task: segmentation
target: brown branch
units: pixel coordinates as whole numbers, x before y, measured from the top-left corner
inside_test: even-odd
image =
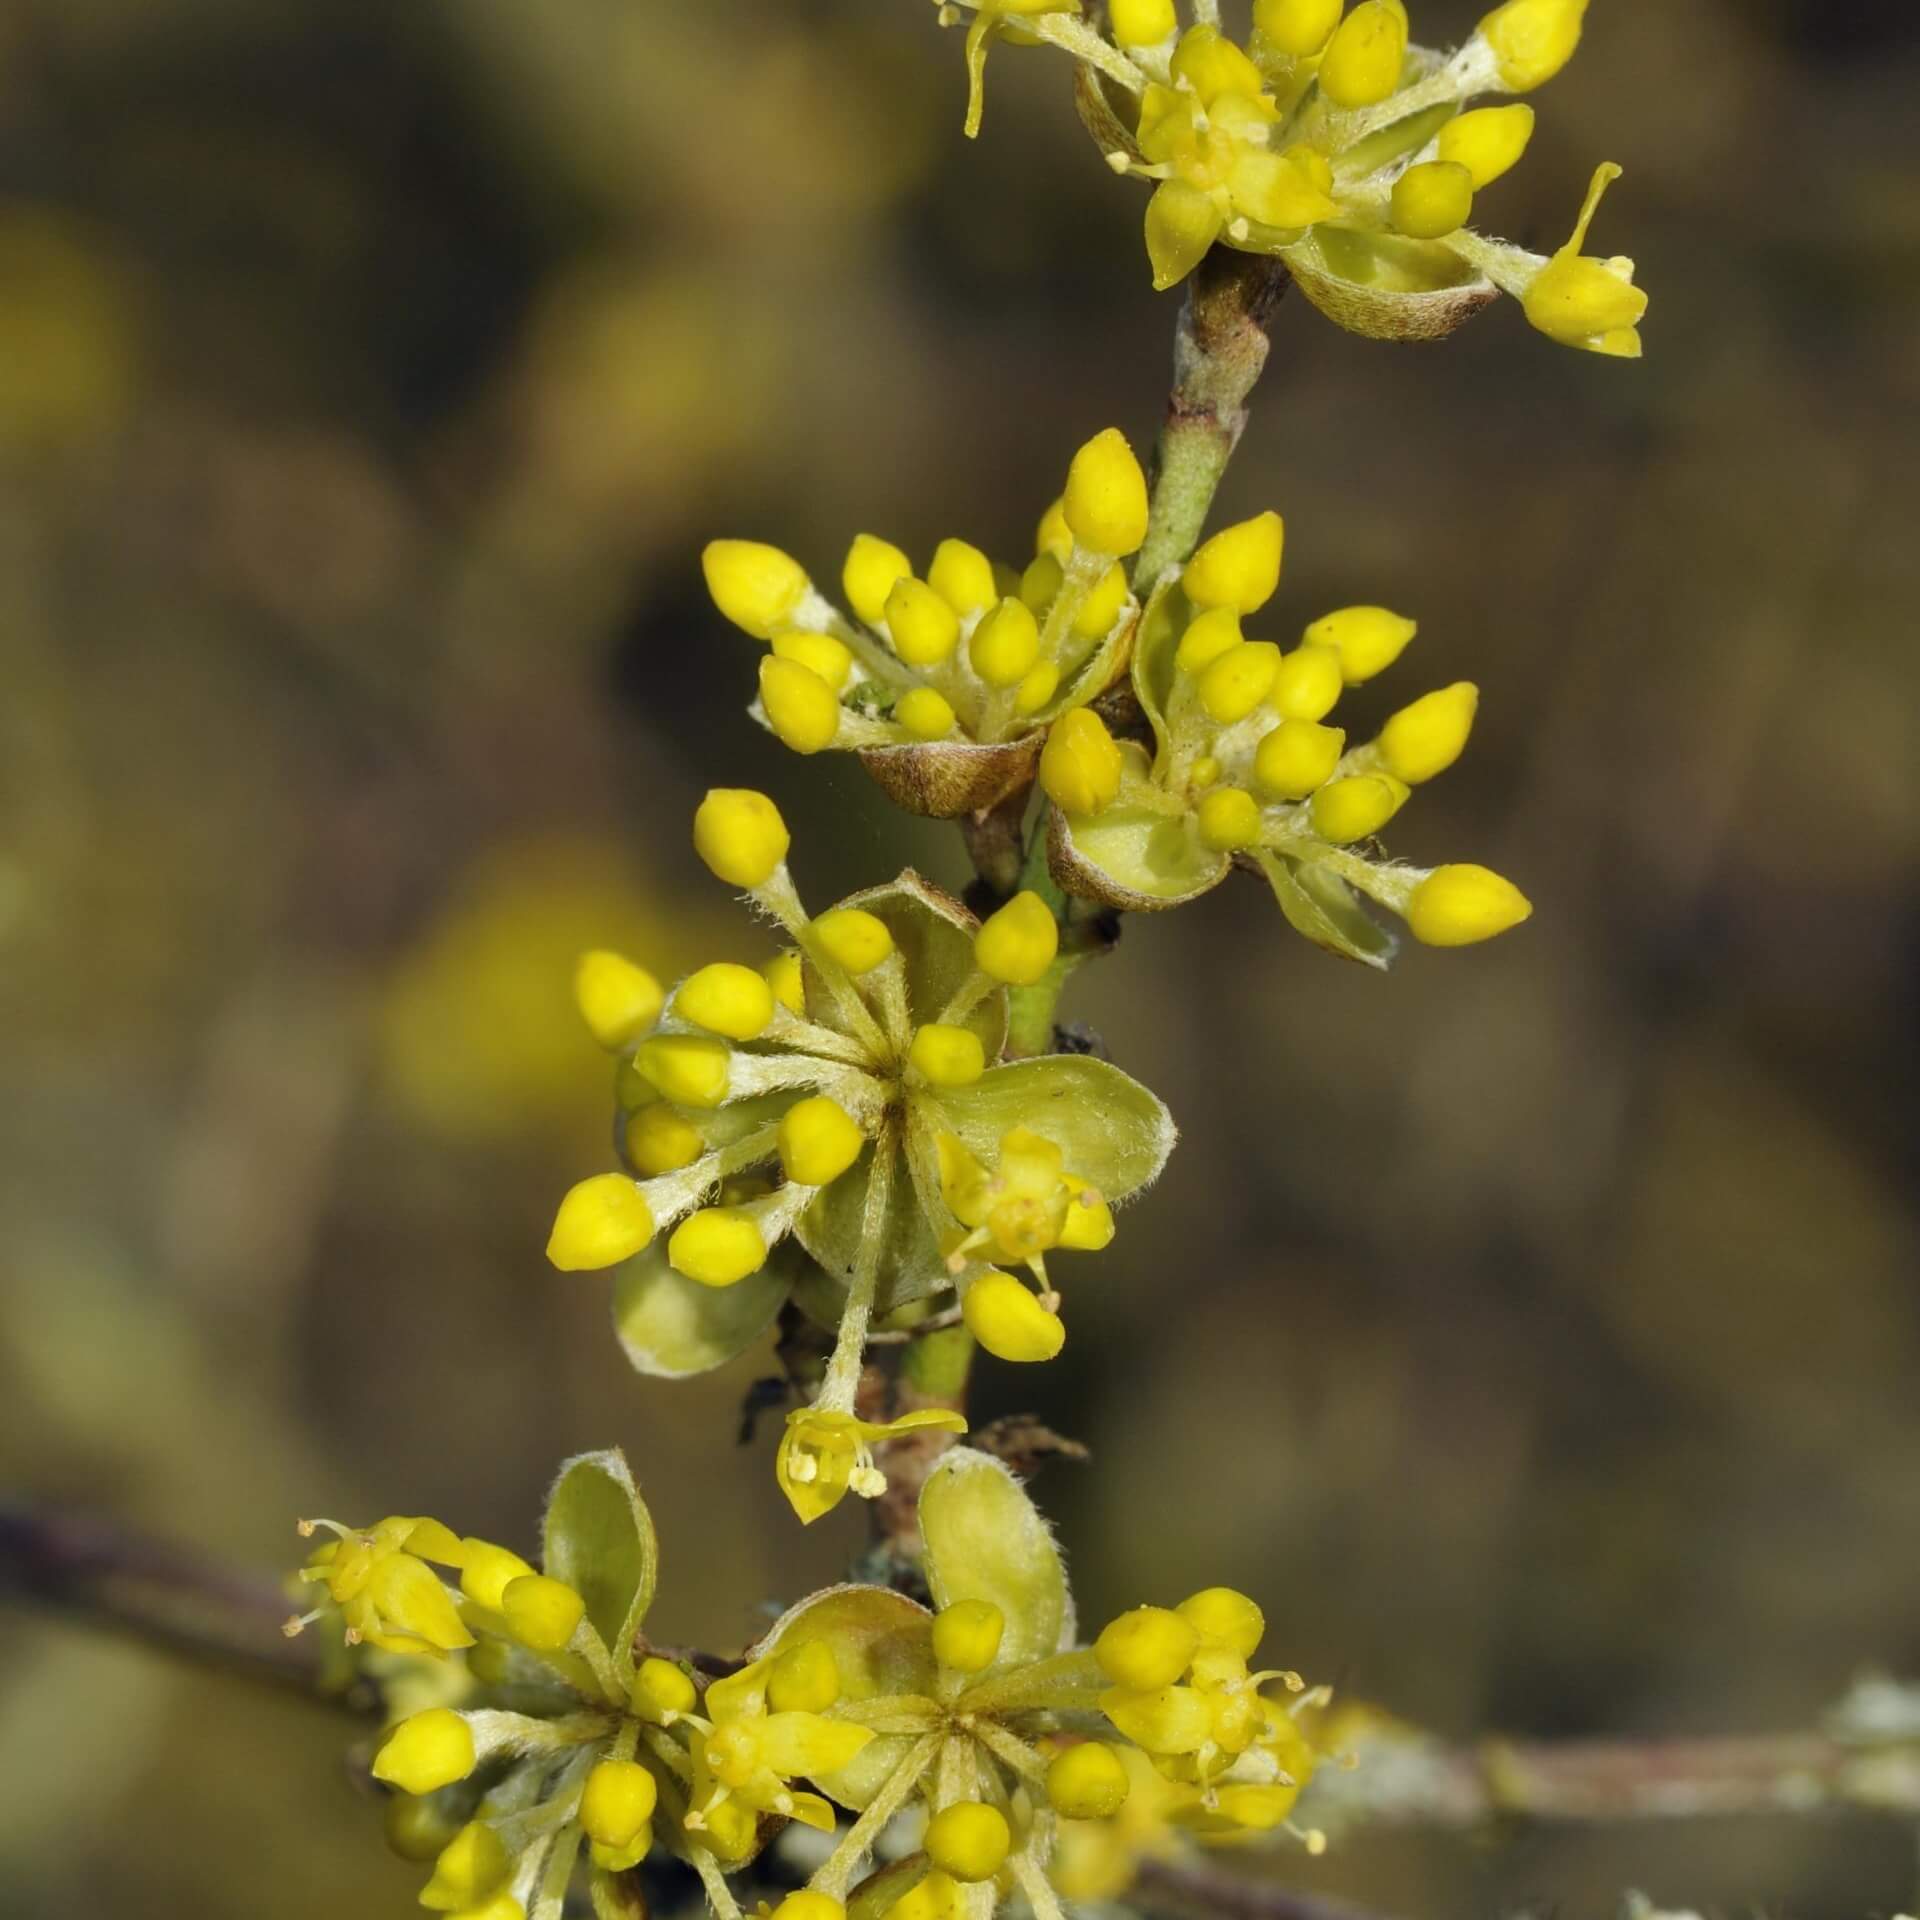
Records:
[[[312,1693],[317,1689],[322,1648],[312,1636],[289,1639],[281,1629],[292,1608],[278,1582],[238,1572],[199,1552],[102,1521],[10,1503],[0,1503],[0,1600],[15,1596],[203,1664]]]

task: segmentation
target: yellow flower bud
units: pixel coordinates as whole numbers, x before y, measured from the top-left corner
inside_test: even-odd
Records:
[[[1214,1715],[1209,1695],[1193,1687],[1169,1685],[1154,1689],[1115,1687],[1102,1695],[1100,1705],[1111,1723],[1128,1739],[1152,1753],[1171,1755],[1197,1752],[1214,1739]]]
[[[1179,179],[1162,180],[1148,200],[1144,218],[1145,241],[1155,291],[1163,291],[1179,283],[1200,263],[1225,224],[1212,196]]]
[[[718,878],[742,889],[753,889],[765,884],[782,865],[790,844],[790,835],[776,805],[763,793],[745,789],[711,789],[696,810],[693,842],[701,858]]]
[[[1502,84],[1515,94],[1530,91],[1554,77],[1571,59],[1580,38],[1587,0],[1509,0],[1482,18],[1477,31],[1495,53]]]
[[[1005,1617],[1000,1607],[986,1600],[975,1598],[958,1601],[936,1613],[932,1628],[932,1645],[938,1663],[956,1673],[972,1674],[985,1671],[997,1657],[1005,1629]]]
[[[1535,125],[1535,110],[1522,102],[1502,106],[1477,109],[1463,113],[1442,127],[1437,138],[1439,160],[1466,167],[1476,193],[1517,165],[1530,141]]]
[[[546,1248],[548,1260],[561,1271],[589,1271],[616,1265],[642,1250],[653,1239],[654,1225],[650,1209],[635,1182],[623,1173],[605,1173],[577,1182],[565,1195],[558,1210]]]
[[[1283,657],[1269,693],[1270,704],[1285,718],[1320,721],[1336,705],[1344,683],[1339,654],[1332,649],[1306,643]]]
[[[1082,638],[1092,639],[1104,637],[1113,627],[1127,599],[1128,586],[1124,570],[1117,561],[1111,566],[1086,596],[1073,620],[1074,631]]]
[[[1057,690],[1060,676],[1058,665],[1049,660],[1040,660],[1021,680],[1015,695],[1014,705],[1016,713],[1022,716],[1031,716],[1046,706]]]
[[[641,1661],[630,1690],[629,1706],[636,1717],[651,1724],[664,1724],[669,1716],[692,1712],[697,1696],[693,1682],[679,1666],[656,1656],[649,1656]]]
[[[927,584],[961,617],[985,609],[998,597],[992,562],[984,552],[962,540],[948,538],[939,543],[928,571]]]
[[[463,1913],[478,1906],[507,1879],[511,1861],[505,1845],[491,1826],[477,1820],[461,1828],[437,1854],[432,1877],[419,1896],[419,1904],[431,1910]]]
[[[967,1027],[930,1023],[916,1030],[909,1051],[909,1064],[928,1084],[949,1089],[968,1086],[981,1079],[985,1069],[984,1047],[979,1035]]]
[[[535,1570],[522,1558],[508,1549],[476,1537],[463,1540],[461,1590],[469,1599],[493,1612],[502,1612],[506,1588],[515,1580],[531,1575]]]
[[[1120,1688],[1150,1690],[1171,1687],[1186,1670],[1198,1645],[1198,1634],[1191,1624],[1174,1611],[1157,1606],[1143,1606],[1119,1615],[1104,1628],[1092,1648],[1102,1672]]]
[[[1342,678],[1347,685],[1362,684],[1393,664],[1417,632],[1416,622],[1380,606],[1354,606],[1337,611],[1312,622],[1303,633],[1304,644],[1330,649],[1337,655]]]
[[[776,1658],[768,1679],[768,1704],[777,1712],[825,1713],[840,1698],[841,1682],[833,1650],[823,1639],[807,1639],[787,1648]]]
[[[992,978],[1010,986],[1030,986],[1042,979],[1057,955],[1059,930],[1053,914],[1039,894],[1026,889],[986,920],[974,938],[975,963]]]
[[[582,955],[577,964],[574,979],[575,1004],[597,1043],[611,1050],[629,1045],[656,1022],[665,996],[653,975],[616,952],[595,949]]]
[[[1279,800],[1302,800],[1331,778],[1345,747],[1345,731],[1305,720],[1285,719],[1258,742],[1253,767],[1253,778],[1261,791]]]
[[[501,1889],[480,1905],[470,1908],[460,1916],[460,1920],[526,1920],[525,1909],[519,1900],[505,1889]]]
[[[1259,807],[1253,796],[1241,788],[1224,786],[1214,788],[1202,797],[1197,809],[1197,827],[1202,843],[1215,852],[1231,852],[1253,846],[1258,841],[1261,823]]]
[[[1041,552],[1020,574],[1018,598],[1036,616],[1044,613],[1058,595],[1065,579],[1064,563],[1051,553]]]
[[[775,1005],[773,990],[762,973],[739,964],[720,962],[699,969],[680,984],[674,995],[675,1013],[695,1025],[738,1042],[758,1038],[772,1021]]]
[[[547,1575],[527,1574],[508,1583],[503,1592],[501,1609],[512,1637],[526,1647],[543,1653],[564,1650],[585,1615],[584,1599],[574,1588]]]
[[[1122,433],[1109,427],[1081,446],[1070,464],[1062,511],[1078,545],[1099,553],[1122,556],[1135,552],[1145,539],[1150,509],[1144,473]]]
[[[912,574],[911,562],[900,548],[876,536],[863,533],[854,538],[843,565],[842,584],[847,600],[857,617],[870,627],[878,627],[884,618],[887,599],[897,581]]]
[[[1002,1867],[1011,1849],[1011,1832],[1005,1816],[994,1806],[976,1802],[961,1802],[942,1809],[928,1823],[924,1843],[927,1854],[938,1868],[962,1883],[975,1883],[991,1879]]]
[[[775,956],[764,965],[762,973],[779,1005],[798,1017],[805,1018],[804,962],[798,950],[788,949]]]
[[[1256,612],[1275,593],[1281,573],[1285,528],[1280,514],[1268,511],[1254,518],[1222,529],[1204,542],[1187,563],[1181,582],[1187,596],[1198,608],[1225,607],[1243,616]]]
[[[402,1721],[388,1736],[372,1761],[373,1777],[414,1795],[428,1794],[469,1776],[477,1761],[472,1731],[463,1716],[444,1707],[419,1712]]]
[[[642,1043],[634,1058],[639,1074],[669,1101],[699,1109],[715,1108],[725,1100],[730,1084],[731,1051],[722,1040],[696,1035],[655,1035]]]
[[[844,689],[852,672],[854,658],[850,648],[833,634],[796,631],[776,634],[772,642],[772,652],[775,657],[793,662],[814,672],[836,692]]]
[[[841,710],[838,695],[828,682],[808,667],[790,659],[770,655],[762,659],[759,670],[760,704],[774,733],[787,747],[801,754],[813,754],[831,746],[840,728]]]
[[[922,669],[936,665],[951,656],[960,638],[959,616],[945,598],[927,584],[907,574],[895,582],[886,600],[884,610],[888,632],[897,655],[909,664]]]
[[[1111,30],[1116,44],[1124,48],[1160,46],[1174,33],[1178,22],[1173,0],[1112,0],[1109,10]]]
[[[1198,676],[1230,649],[1244,643],[1238,614],[1228,606],[1204,611],[1187,626],[1175,651],[1175,667],[1179,671]]]
[[[1056,498],[1043,513],[1036,530],[1035,555],[1048,555],[1063,567],[1072,552],[1074,537],[1066,519],[1064,495]]]
[[[1437,868],[1416,888],[1406,910],[1407,923],[1417,939],[1432,946],[1461,946],[1489,939],[1525,921],[1532,913],[1531,903],[1511,882],[1482,866],[1455,863]]]
[[[1405,802],[1411,789],[1391,775],[1378,773],[1349,776],[1333,781],[1316,792],[1310,805],[1313,828],[1324,839],[1339,845],[1365,839],[1381,830]]]
[[[1318,53],[1327,43],[1339,23],[1345,0],[1255,0],[1254,25],[1280,52],[1296,58]]]
[[[1380,755],[1390,773],[1409,784],[1421,784],[1453,765],[1465,748],[1477,708],[1478,690],[1472,683],[1463,682],[1429,693],[1394,714],[1383,727],[1378,742]]]
[[[1399,233],[1418,239],[1437,239],[1457,231],[1470,217],[1473,197],[1473,177],[1466,167],[1454,162],[1438,160],[1409,167],[1392,186],[1389,217]]]
[[[894,952],[894,941],[885,923],[873,914],[857,908],[835,908],[817,917],[812,924],[813,933],[830,957],[852,974],[861,975],[881,964]]]
[[[1223,95],[1232,94],[1258,102],[1264,90],[1260,73],[1246,53],[1216,27],[1204,23],[1189,29],[1181,38],[1170,64],[1175,80],[1184,80],[1205,106],[1212,107]]]
[[[841,1902],[829,1895],[811,1889],[803,1888],[790,1893],[773,1908],[770,1920],[846,1920],[846,1909]]]
[[[1014,1276],[992,1269],[976,1278],[968,1288],[963,1307],[964,1322],[981,1346],[997,1358],[1015,1363],[1037,1363],[1056,1357],[1065,1343],[1065,1327],[1059,1316],[1047,1308]]]
[[[902,694],[896,703],[893,718],[920,741],[933,741],[946,738],[953,730],[957,722],[955,710],[945,697],[930,687],[916,687]]]
[[[778,1152],[786,1178],[800,1186],[826,1186],[856,1163],[864,1147],[864,1136],[858,1125],[834,1100],[821,1094],[800,1100],[787,1110],[778,1127]]]
[[[1230,725],[1248,716],[1272,691],[1281,666],[1281,651],[1273,642],[1241,641],[1211,662],[1200,677],[1198,689],[1203,708],[1218,725]]]
[[[434,1861],[457,1835],[458,1829],[432,1797],[418,1797],[395,1791],[386,1796],[383,1818],[384,1833],[388,1846],[398,1857],[415,1862]]]
[[[1360,0],[1332,35],[1318,72],[1320,90],[1337,106],[1351,109],[1375,105],[1387,99],[1398,88],[1408,40],[1408,20],[1402,0]]]
[[[1252,1658],[1265,1632],[1264,1613],[1251,1598],[1229,1587],[1215,1587],[1199,1591],[1182,1602],[1177,1612],[1193,1626],[1204,1642],[1214,1642],[1227,1647],[1243,1660]]]
[[[703,1135],[669,1105],[658,1100],[631,1113],[626,1124],[624,1141],[627,1157],[642,1177],[650,1179],[692,1164],[706,1149]]]
[[[808,577],[797,561],[775,547],[754,541],[723,539],[710,542],[703,551],[702,563],[708,590],[717,608],[726,618],[751,635],[764,641],[789,622],[811,589]]]
[[[580,1823],[590,1839],[615,1848],[627,1847],[652,1818],[658,1799],[657,1783],[648,1769],[634,1761],[607,1759],[596,1764],[587,1777],[579,1809]]]
[[[668,1243],[669,1262],[675,1270],[707,1287],[720,1288],[731,1286],[759,1270],[765,1263],[768,1250],[756,1219],[743,1209],[722,1206],[699,1209],[678,1224]]]
[[[1121,752],[1101,718],[1086,707],[1071,709],[1053,724],[1039,762],[1039,781],[1045,793],[1067,814],[1079,816],[1097,816],[1117,798],[1123,765]]]
[[[1649,303],[1646,293],[1632,284],[1633,263],[1623,257],[1603,259],[1582,257],[1580,250],[1603,194],[1622,169],[1606,162],[1595,173],[1572,237],[1534,278],[1521,298],[1528,322],[1559,343],[1621,357],[1637,357],[1641,348],[1636,328]]]
[[[990,687],[1005,688],[1017,685],[1037,661],[1040,649],[1040,635],[1033,611],[1017,598],[1005,598],[979,622],[969,642],[969,657],[975,671]]]
[[[1055,1757],[1049,1766],[1045,1782],[1048,1800],[1057,1813],[1070,1819],[1100,1819],[1113,1817],[1126,1801],[1130,1784],[1125,1767],[1112,1747],[1098,1740],[1079,1741]]]

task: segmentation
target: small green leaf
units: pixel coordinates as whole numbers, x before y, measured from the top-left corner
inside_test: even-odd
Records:
[[[1165,578],[1150,595],[1137,629],[1131,668],[1134,691],[1154,732],[1158,759],[1163,760],[1169,747],[1165,716],[1172,692],[1177,646],[1196,611],[1180,586],[1177,572]]]
[[[1055,876],[1068,891],[1128,910],[1151,911],[1182,905],[1218,885],[1230,869],[1229,857],[1206,848],[1198,837],[1191,812],[1171,813],[1128,803],[1124,796],[1098,817],[1054,815],[1055,835],[1049,850]],[[1145,761],[1137,745],[1122,742],[1123,754]]]
[[[979,1159],[991,1166],[1006,1132],[1025,1125],[1061,1147],[1066,1170],[1091,1183],[1109,1203],[1122,1200],[1154,1179],[1164,1166],[1178,1134],[1167,1108],[1152,1092],[1111,1064],[1084,1056],[1050,1055],[992,1068],[971,1087],[940,1092],[936,1104],[949,1127]]]
[[[923,1487],[920,1514],[928,1582],[936,1605],[943,1608],[963,1599],[982,1599],[998,1607],[1007,1621],[995,1667],[1018,1667],[1050,1656],[1073,1644],[1075,1620],[1064,1564],[1047,1525],[1017,1479],[1001,1461],[970,1448],[954,1447],[944,1454]]]
[[[1329,952],[1384,971],[1390,964],[1399,946],[1395,936],[1372,919],[1344,881],[1325,868],[1262,850],[1255,855],[1287,920],[1295,929]]]
[[[802,1249],[791,1241],[779,1242],[760,1271],[731,1286],[713,1289],[690,1279],[670,1267],[664,1237],[615,1270],[611,1312],[617,1337],[637,1372],[670,1379],[687,1378],[724,1365],[751,1347],[770,1325],[803,1269],[813,1265]]]
[[[933,1694],[938,1672],[931,1645],[931,1617],[925,1608],[891,1589],[847,1584],[815,1594],[786,1613],[756,1650],[756,1657],[773,1654],[791,1645],[818,1638],[832,1650],[840,1679],[842,1704],[851,1704],[884,1696]],[[846,1767],[815,1782],[821,1790],[844,1806],[860,1811],[883,1785],[920,1736],[881,1733]]]
[[[549,1498],[544,1524],[544,1571],[571,1586],[585,1599],[587,1615],[623,1675],[632,1673],[633,1641],[653,1595],[656,1577],[657,1546],[652,1522],[622,1453],[614,1449],[578,1456],[563,1465]]]

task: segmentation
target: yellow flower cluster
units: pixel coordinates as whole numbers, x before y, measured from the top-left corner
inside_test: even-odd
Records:
[[[874,1318],[934,1297],[952,1301],[988,1351],[1015,1362],[1052,1358],[1065,1340],[1047,1255],[1103,1248],[1113,1235],[1111,1206],[1159,1171],[1173,1134],[1154,1096],[1102,1061],[1063,1057],[997,1065],[1006,1037],[1006,987],[1036,983],[1055,962],[1059,928],[1039,897],[1021,893],[983,923],[913,874],[814,916],[805,911],[785,865],[790,836],[771,800],[753,791],[714,790],[697,811],[693,838],[707,864],[781,925],[794,944],[761,969],[715,962],[666,991],[640,966],[614,953],[585,955],[575,980],[580,1010],[597,1039],[618,1053],[623,1169],[583,1179],[562,1200],[546,1251],[562,1270],[601,1269],[636,1259],[664,1235],[665,1262],[640,1279],[656,1309],[661,1288],[679,1285],[672,1310],[652,1313],[653,1344],[628,1321],[627,1346],[652,1372],[693,1372],[679,1357],[696,1336],[707,1366],[745,1347],[790,1295],[837,1332],[835,1355],[815,1405],[792,1414],[776,1465],[779,1482],[804,1520],[818,1518],[850,1491],[871,1498],[885,1488],[870,1454],[874,1440],[916,1424],[964,1425],[951,1413],[916,1414],[888,1429],[853,1418],[853,1391]],[[811,1258],[802,1272],[772,1257],[791,1235]],[[996,1263],[1026,1267],[1038,1292]]]
[[[817,591],[798,562],[774,547],[743,540],[714,540],[702,556],[708,588],[721,613],[767,646],[752,715],[798,753],[854,749],[895,800],[914,811],[945,816],[978,810],[1030,780],[1040,732],[1050,720],[1097,697],[1121,673],[1136,607],[1122,562],[1145,538],[1148,506],[1144,475],[1125,438],[1111,428],[1095,436],[1073,456],[1065,488],[1039,521],[1034,558],[1022,573],[995,563],[982,550],[956,537],[941,541],[922,577],[901,548],[871,533],[857,536],[847,554],[841,580],[851,619]]]
[[[400,1851],[434,1864],[420,1904],[463,1920],[516,1920],[557,1914],[583,1851],[591,1875],[613,1877],[636,1867],[658,1840],[709,1880],[758,1851],[764,1820],[796,1819],[830,1831],[836,1816],[825,1798],[793,1786],[797,1777],[836,1773],[874,1740],[871,1729],[827,1717],[842,1690],[834,1651],[818,1639],[801,1640],[704,1688],[684,1665],[647,1652],[639,1634],[652,1590],[653,1530],[622,1457],[587,1454],[563,1467],[546,1515],[546,1574],[502,1546],[454,1533],[433,1519],[394,1517],[365,1530],[303,1521],[301,1532],[331,1531],[299,1577],[326,1590],[353,1642],[448,1663],[439,1691],[453,1702],[409,1713],[388,1730],[373,1759],[373,1777],[393,1791],[388,1833]],[[783,1920],[835,1920],[804,1906]],[[458,1571],[458,1588],[446,1586],[431,1565]],[[289,1623],[295,1633],[326,1609]]]
[[[1353,900],[1354,891],[1403,916],[1417,938],[1431,945],[1462,945],[1491,937],[1525,920],[1531,907],[1511,882],[1472,864],[1420,869],[1373,859],[1358,849],[1388,824],[1418,786],[1451,766],[1465,748],[1477,705],[1477,688],[1464,681],[1430,693],[1393,714],[1374,738],[1354,746],[1328,719],[1345,689],[1368,681],[1394,662],[1416,632],[1415,622],[1380,606],[1350,606],[1311,622],[1294,648],[1247,636],[1241,623],[1265,607],[1280,579],[1284,528],[1272,512],[1215,533],[1158,593],[1144,616],[1133,660],[1134,689],[1152,732],[1153,750],[1113,736],[1095,713],[1077,711],[1055,725],[1041,760],[1040,780],[1057,805],[1053,850],[1055,874],[1069,890],[1137,910],[1174,906],[1218,884],[1237,859],[1260,868],[1292,924],[1335,952],[1383,966],[1392,946]]]
[[[1601,166],[1569,242],[1549,257],[1481,236],[1470,225],[1477,197],[1519,162],[1533,134],[1534,110],[1523,102],[1470,108],[1477,96],[1530,94],[1560,71],[1578,46],[1587,0],[1504,0],[1451,56],[1413,45],[1404,0],[1255,0],[1252,36],[1243,48],[1207,17],[1182,30],[1173,0],[1114,0],[1110,40],[1054,9],[1049,37],[1078,59],[1082,114],[1113,170],[1155,183],[1144,224],[1155,287],[1178,285],[1215,243],[1282,259],[1309,299],[1347,329],[1380,338],[1438,338],[1502,290],[1520,300],[1530,323],[1559,343],[1612,356],[1637,357],[1647,295],[1633,284],[1633,262],[1582,253],[1599,198],[1620,169]],[[975,10],[975,35],[1002,23],[991,5]]]

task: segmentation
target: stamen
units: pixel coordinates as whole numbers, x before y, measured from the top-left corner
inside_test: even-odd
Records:
[[[289,1639],[295,1638],[308,1626],[320,1619],[325,1609],[315,1609],[303,1615],[291,1615],[282,1625],[282,1632]]]

